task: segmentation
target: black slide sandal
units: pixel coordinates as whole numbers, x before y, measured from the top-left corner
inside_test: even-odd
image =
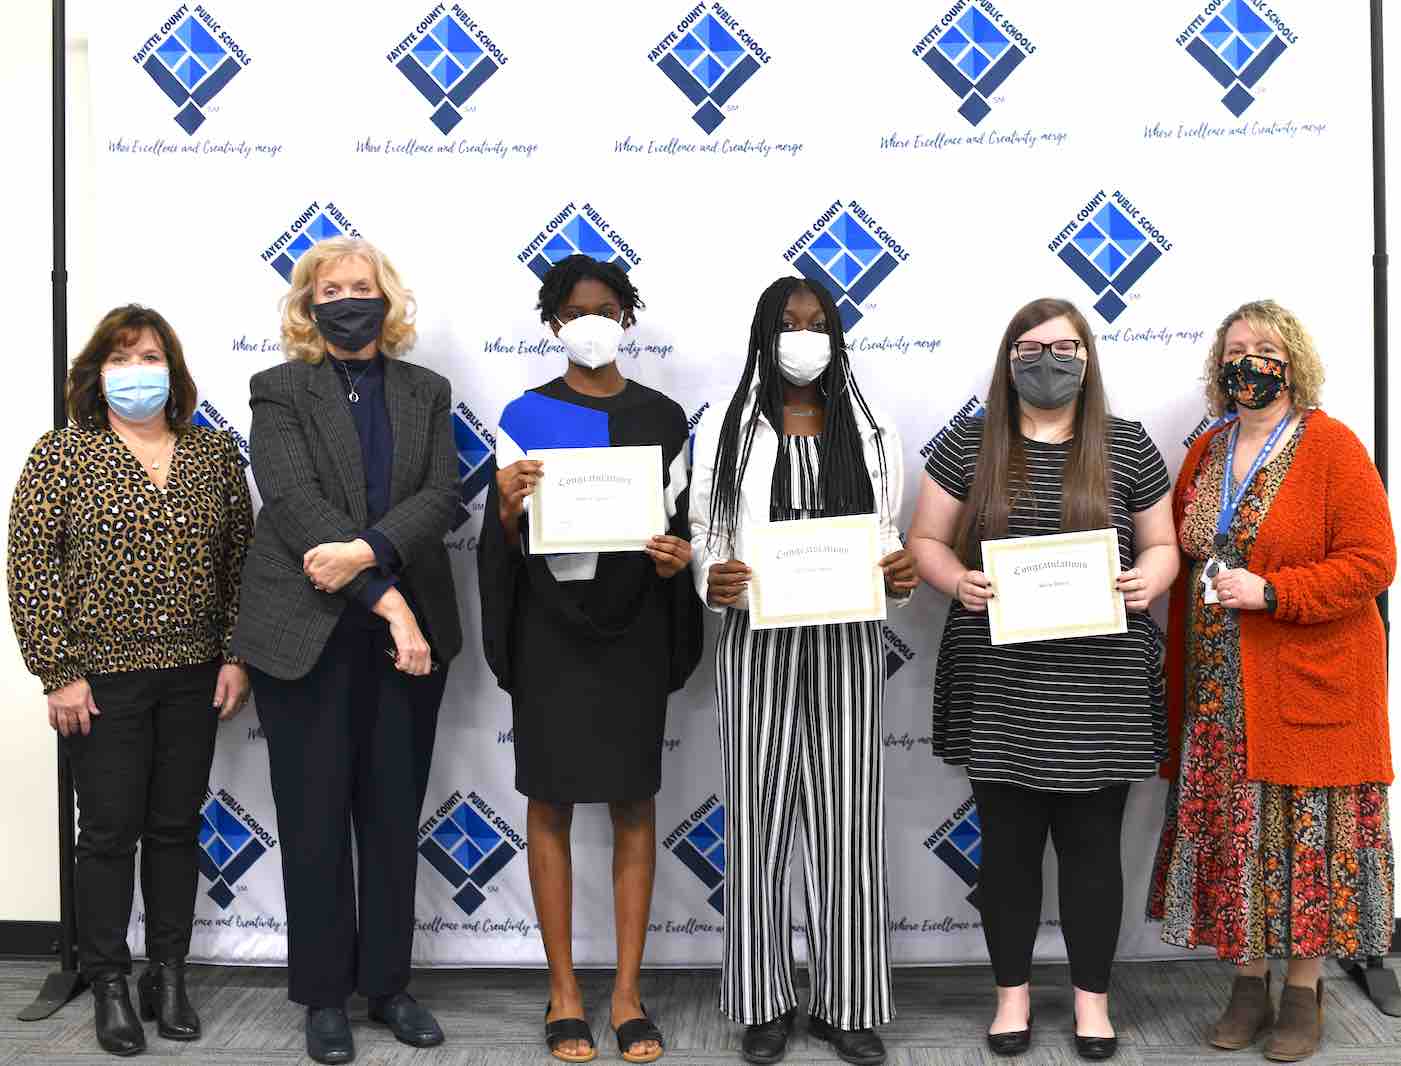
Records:
[[[592,1033],[586,1021],[581,1018],[567,1018],[545,1023],[545,1039],[550,1052],[555,1058],[566,1062],[579,1063],[592,1061],[596,1057],[597,1051]],[[560,1044],[570,1040],[584,1040],[589,1044],[585,1054],[571,1055],[557,1050]],[[545,1014],[547,1019],[552,1005],[547,1003]]]
[[[643,1017],[627,1021],[615,1030],[620,1055],[629,1063],[650,1063],[660,1058],[666,1050],[663,1035],[648,1015],[645,1004],[642,1004]],[[635,1044],[653,1040],[660,1046],[656,1052],[640,1055],[631,1055],[628,1050]]]

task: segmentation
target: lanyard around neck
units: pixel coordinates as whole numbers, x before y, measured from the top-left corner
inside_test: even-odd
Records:
[[[1290,409],[1272,431],[1236,491],[1232,494],[1231,487],[1233,478],[1234,458],[1240,430],[1239,420],[1232,429],[1226,454],[1221,490],[1221,506],[1213,545],[1219,550],[1225,548],[1229,540],[1229,530],[1235,515],[1251,484],[1282,436],[1286,427],[1294,417],[1294,411]]]

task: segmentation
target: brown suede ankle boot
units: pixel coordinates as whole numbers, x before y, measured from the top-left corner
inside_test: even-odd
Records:
[[[1270,974],[1268,969],[1264,977],[1237,976],[1234,981],[1228,1007],[1209,1033],[1209,1042],[1216,1047],[1228,1050],[1238,1050],[1250,1046],[1275,1019],[1270,996]]]
[[[1273,1061],[1293,1062],[1307,1058],[1317,1050],[1321,1042],[1323,1026],[1323,979],[1320,978],[1315,989],[1287,984],[1283,987],[1278,1020],[1265,1047],[1265,1057]]]

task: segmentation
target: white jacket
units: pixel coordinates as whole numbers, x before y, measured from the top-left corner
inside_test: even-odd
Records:
[[[711,498],[717,442],[728,404],[724,407],[711,406],[703,415],[695,431],[689,506],[693,576],[700,599],[710,610],[722,614],[724,609],[708,605],[709,567],[736,557],[734,542],[716,543],[713,550],[709,542],[712,516]],[[869,424],[858,407],[855,413],[880,518],[882,554],[887,555],[904,547],[897,525],[903,493],[903,450],[897,430],[879,411],[871,410],[877,424]],[[773,471],[778,453],[778,436],[762,411],[758,417],[749,460],[740,490],[738,542],[743,543],[745,528],[769,522]],[[880,466],[876,448],[877,438],[883,441],[887,481],[883,487],[880,481]],[[756,388],[751,393],[739,422],[742,434],[755,401]],[[906,605],[911,597],[887,594],[888,601],[898,606]],[[748,609],[747,593],[743,593],[734,607]]]

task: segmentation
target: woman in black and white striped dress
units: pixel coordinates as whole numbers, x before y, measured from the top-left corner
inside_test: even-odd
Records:
[[[847,1062],[879,1064],[886,1054],[874,1027],[891,1019],[880,720],[886,670],[877,622],[750,630],[746,590],[750,571],[735,555],[747,529],[766,522],[845,514],[875,513],[880,516],[885,584],[895,603],[905,602],[919,580],[896,527],[902,484],[902,448],[892,427],[872,413],[850,373],[838,310],[825,288],[799,278],[782,278],[763,292],[754,317],[743,375],[727,411],[706,414],[697,429],[690,503],[693,567],[702,601],[725,616],[716,652],[716,680],[726,808],[725,930],[720,1010],[746,1027],[742,1052],[748,1062],[769,1063],[782,1059],[796,1012],[789,906],[788,867],[796,824],[803,822],[810,981],[809,1034],[829,1042]]]
[[[910,538],[922,579],[953,599],[935,668],[933,754],[967,769],[977,801],[983,838],[979,885],[980,908],[998,990],[998,1009],[987,1040],[999,1054],[1020,1054],[1030,1046],[1030,963],[1042,905],[1041,861],[1049,833],[1059,859],[1061,918],[1075,989],[1077,1047],[1083,1058],[1109,1058],[1117,1047],[1108,1015],[1107,990],[1122,912],[1121,829],[1129,782],[1151,778],[1166,751],[1159,631],[1146,612],[1150,603],[1169,588],[1179,568],[1167,473],[1160,455],[1140,424],[1109,416],[1093,336],[1082,314],[1067,301],[1042,298],[1016,312],[1000,343],[984,416],[957,418],[934,444]],[[1124,634],[992,646],[985,607],[996,592],[981,569],[981,541],[1103,528],[1116,528],[1124,570],[1117,579],[1130,615]]]

